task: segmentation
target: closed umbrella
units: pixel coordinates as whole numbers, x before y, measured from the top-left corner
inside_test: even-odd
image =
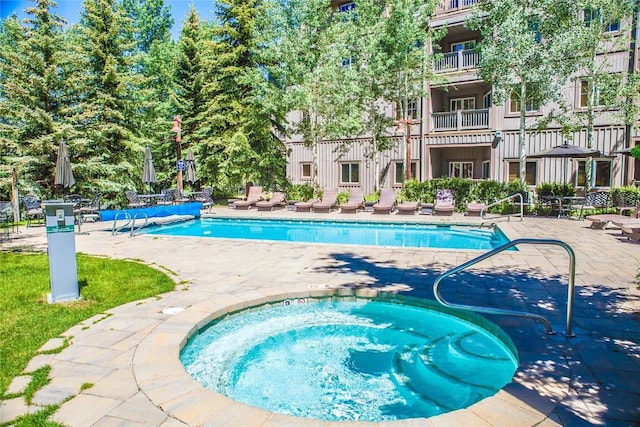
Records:
[[[563,169],[562,174],[564,183],[566,183],[566,170],[567,168],[565,164],[569,158],[586,158],[600,155],[599,151],[569,144],[566,142],[558,146],[539,152],[527,156],[527,158],[561,158],[565,159],[562,165]]]
[[[189,183],[193,185],[197,181],[196,172],[195,159],[192,150],[189,150],[185,160],[185,172],[184,181]]]
[[[152,186],[157,182],[156,172],[153,164],[151,152],[150,148],[147,146],[145,149],[145,157],[143,171],[143,183]]]
[[[61,141],[59,145],[56,163],[55,178],[54,185],[60,185],[64,188],[69,188],[75,184],[75,179],[72,172],[71,165],[66,145],[64,141]]]

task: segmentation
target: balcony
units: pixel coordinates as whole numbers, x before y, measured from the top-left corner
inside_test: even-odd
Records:
[[[485,129],[489,128],[489,109],[476,109],[472,110],[460,110],[451,112],[433,113],[432,115],[432,129],[436,131],[453,131],[475,129]]]
[[[476,68],[479,61],[479,55],[477,51],[473,49],[468,49],[452,52],[444,53],[442,58],[441,58],[435,62],[434,67],[435,72],[440,73],[454,72],[459,71]]]
[[[436,15],[454,11],[468,8],[474,4],[478,3],[478,0],[442,0],[438,6],[436,6],[434,14]]]

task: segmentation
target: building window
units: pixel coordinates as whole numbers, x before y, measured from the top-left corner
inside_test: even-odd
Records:
[[[406,117],[413,119],[418,119],[418,98],[407,99],[407,112]],[[401,116],[401,108],[396,103],[396,120],[404,119]]]
[[[612,165],[611,160],[593,160],[592,178],[593,186],[596,187],[610,187],[612,179],[611,175]],[[575,185],[582,187],[586,185],[586,160],[579,160],[577,163],[578,168],[576,174]]]
[[[456,52],[464,50],[471,50],[475,48],[476,46],[476,41],[474,40],[469,40],[467,41],[457,42],[451,44],[451,52]]]
[[[537,162],[526,162],[525,169],[525,185],[537,185]],[[508,161],[508,179],[511,183],[511,181],[520,179],[520,173],[519,169],[520,161]]]
[[[309,180],[313,178],[312,173],[312,163],[301,163],[301,179],[305,180]]]
[[[583,16],[584,22],[586,26],[591,26],[591,23],[595,23],[599,25],[602,25],[604,21],[601,9],[583,9]],[[616,19],[608,23],[605,27],[605,32],[620,32],[620,19]]]
[[[594,160],[594,187],[611,187],[611,160]]]
[[[473,179],[473,162],[449,162],[449,177],[464,178]]]
[[[613,22],[608,24],[605,30],[607,32],[619,32],[620,30],[620,20],[617,20]]]
[[[600,75],[600,77],[593,95],[593,106],[611,106],[616,104],[617,98],[617,92],[621,82],[622,77],[618,74]],[[579,107],[588,107],[588,98],[591,88],[591,86],[587,80],[579,80]]]
[[[455,98],[450,100],[450,111],[467,110],[471,110],[475,109],[475,97],[467,97],[465,98]]]
[[[489,161],[483,161],[482,164],[482,179],[490,179],[491,177],[491,162]]]
[[[402,184],[405,180],[404,162],[399,161],[394,164],[395,168],[394,169],[394,184]],[[417,162],[411,162],[410,164],[411,172],[411,176],[416,180],[417,172]]]
[[[359,171],[359,163],[341,163],[341,173],[340,180],[341,184],[354,184],[360,182]]]
[[[520,113],[520,99],[519,94],[513,92],[510,97],[509,108],[509,113]],[[525,112],[536,112],[540,110],[540,106],[538,102],[530,101],[532,100],[527,100],[525,107]]]

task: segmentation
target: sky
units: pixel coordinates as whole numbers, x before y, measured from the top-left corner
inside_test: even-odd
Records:
[[[172,29],[172,38],[178,39],[182,26],[182,21],[185,19],[190,3],[193,3],[202,20],[211,20],[213,16],[212,10],[215,0],[165,0],[165,4],[170,6],[174,19],[174,26]],[[58,7],[53,11],[58,15],[65,18],[69,24],[78,23],[83,0],[57,0]],[[27,17],[23,10],[36,4],[35,2],[26,0],[0,0],[0,19],[4,19],[16,11],[19,18]]]

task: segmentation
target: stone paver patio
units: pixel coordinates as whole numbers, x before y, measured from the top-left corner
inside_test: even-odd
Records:
[[[360,295],[369,297],[382,293],[433,299],[433,279],[448,269],[479,255],[479,251],[470,251],[229,240],[176,237],[110,235],[110,223],[83,224],[84,235],[76,235],[77,252],[140,260],[169,272],[178,284],[175,290],[159,297],[127,304],[83,322],[65,333],[72,343],[58,354],[39,354],[30,361],[23,376],[16,378],[9,392],[20,392],[29,381],[29,373],[44,365],[51,365],[51,382],[35,394],[32,407],[27,407],[21,397],[0,402],[0,424],[49,404],[62,404],[52,420],[67,426],[280,426],[524,426],[581,425],[640,426],[640,292],[634,280],[640,264],[640,245],[621,238],[620,231],[588,229],[588,222],[565,219],[528,217],[523,221],[494,219],[509,238],[558,238],[571,246],[576,254],[576,283],[573,339],[564,335],[569,262],[566,250],[558,246],[521,245],[518,252],[503,252],[445,281],[442,296],[453,302],[536,312],[549,318],[557,334],[546,335],[540,323],[519,317],[484,315],[508,332],[518,350],[520,365],[512,382],[496,395],[465,409],[426,419],[373,423],[336,423],[296,418],[244,405],[207,390],[186,374],[177,356],[188,335],[214,317],[239,308],[293,296]],[[212,216],[230,216],[353,219],[357,220],[474,222],[479,220],[456,215],[452,219],[426,216],[311,214],[288,212],[245,212],[216,207]],[[0,243],[0,249],[18,245],[47,250],[44,227],[32,227]],[[50,341],[42,351],[63,345],[60,338]]]

